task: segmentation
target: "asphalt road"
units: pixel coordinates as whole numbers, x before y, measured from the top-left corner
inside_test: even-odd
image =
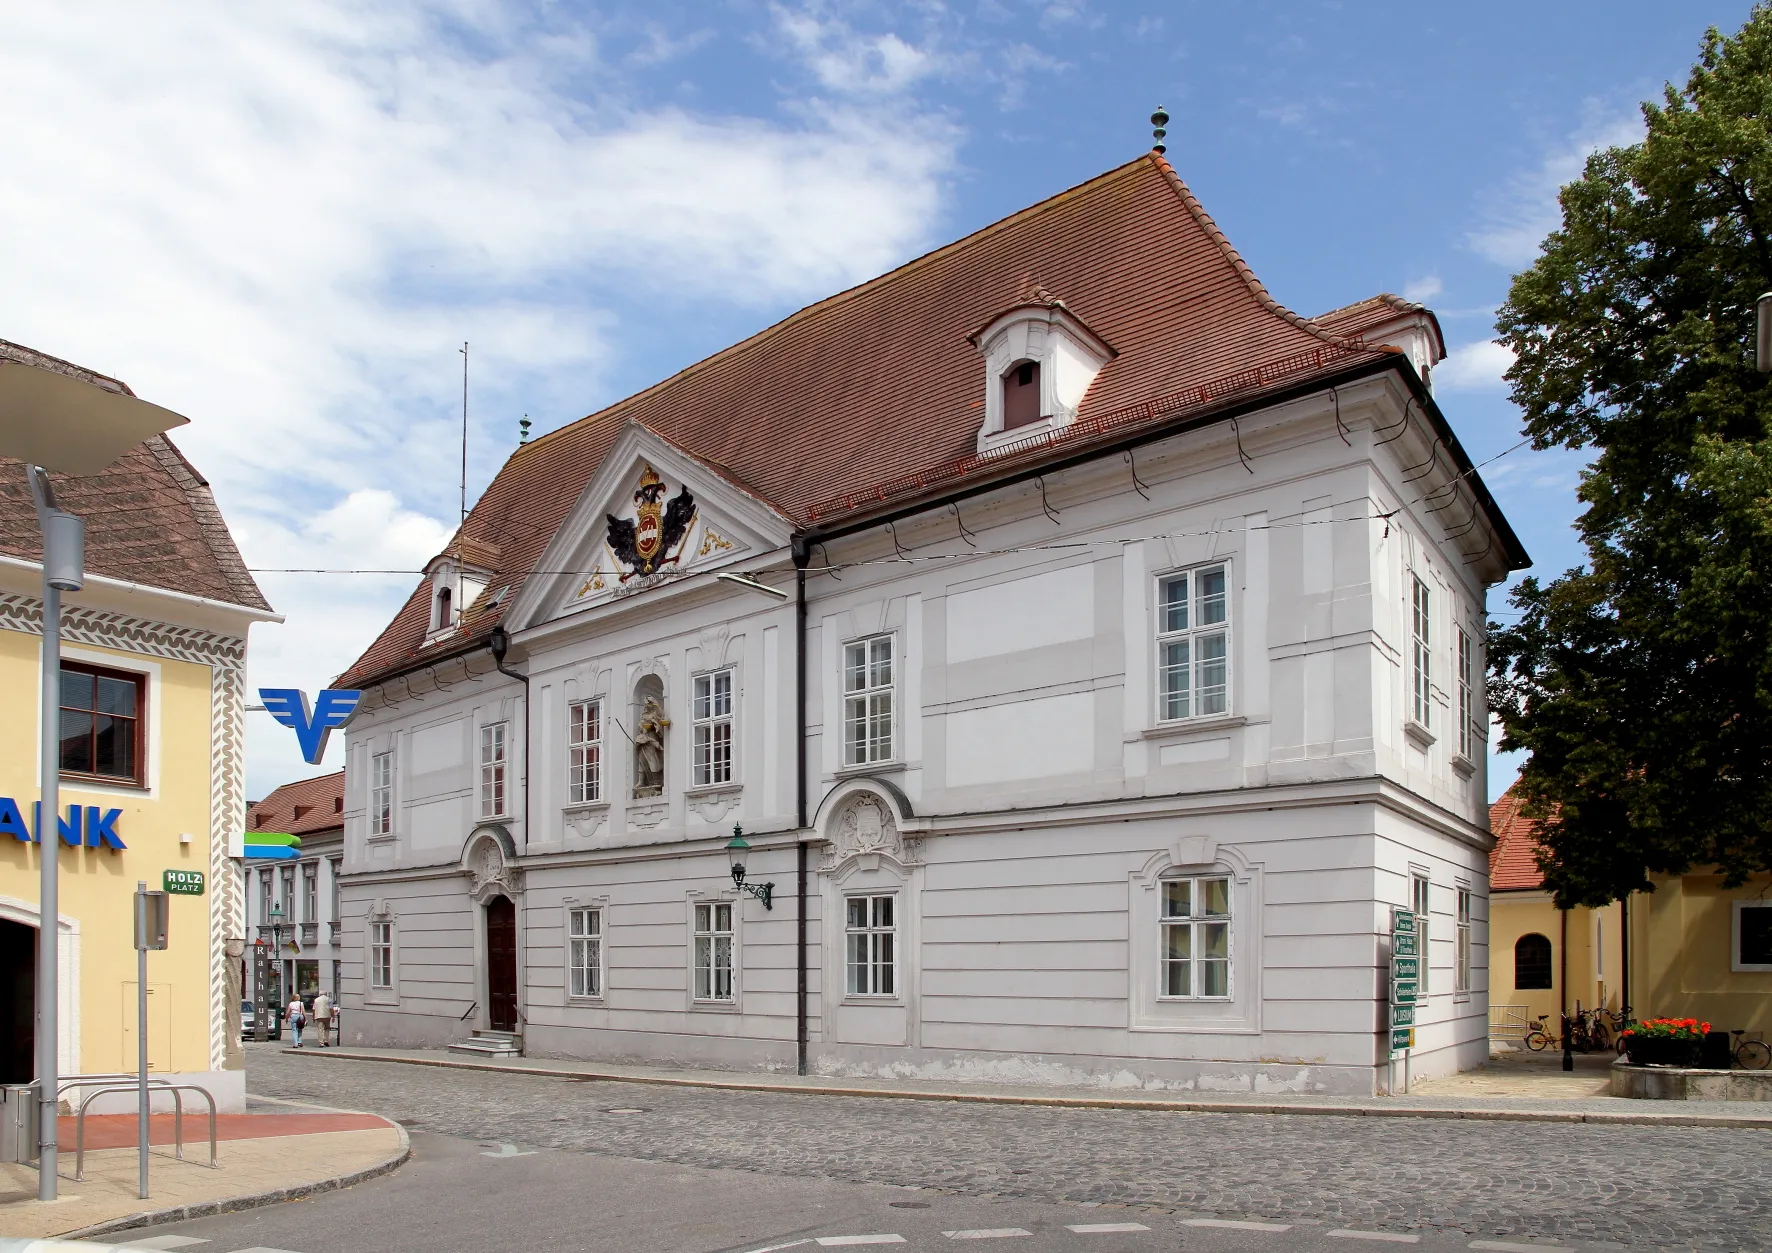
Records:
[[[1564,1247],[1772,1249],[1772,1134],[1762,1130],[1052,1109],[674,1088],[336,1060],[253,1049],[249,1088],[263,1095],[382,1113],[410,1126],[418,1159],[389,1177],[299,1203],[154,1230],[203,1240],[194,1253],[513,1248],[746,1253],[801,1240],[807,1253],[869,1235],[942,1250],[980,1240],[1032,1253],[1332,1249],[1414,1242],[1427,1249],[1556,1244]],[[1135,1223],[1144,1230],[1075,1231],[1101,1223]],[[955,1238],[944,1232],[1027,1232]]]

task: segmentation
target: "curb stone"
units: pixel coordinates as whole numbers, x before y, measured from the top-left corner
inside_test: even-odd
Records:
[[[760,1080],[733,1080],[623,1074],[584,1069],[570,1070],[429,1058],[387,1056],[334,1049],[302,1053],[315,1058],[424,1066],[536,1077],[815,1096],[830,1096],[1067,1108],[1229,1114],[1296,1115],[1390,1118],[1467,1119],[1483,1121],[1678,1126],[1772,1130],[1772,1111],[1765,1116],[1742,1115],[1443,1108],[1415,1106],[1309,1105],[1274,1102],[1242,1102],[1054,1096],[1014,1093],[971,1093],[768,1083]]]
[[[390,1173],[411,1158],[410,1136],[405,1128],[390,1120],[383,1119],[399,1133],[398,1151],[381,1162],[348,1174],[267,1191],[140,1212],[51,1237],[56,1240],[77,1240],[156,1225],[258,1208],[344,1188]]]

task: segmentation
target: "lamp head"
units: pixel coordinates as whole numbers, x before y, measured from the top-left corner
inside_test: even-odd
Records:
[[[750,849],[749,843],[743,839],[741,826],[734,825],[734,838],[725,846],[731,861],[731,873],[736,886],[742,886],[745,878],[744,856]]]
[[[508,631],[501,623],[493,628],[488,637],[488,646],[496,663],[502,664],[508,652],[510,644],[510,636]]]

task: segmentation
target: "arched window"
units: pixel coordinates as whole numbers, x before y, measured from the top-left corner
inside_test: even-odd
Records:
[[[1011,430],[1041,420],[1040,367],[1039,362],[1023,361],[1011,366],[1002,377],[1003,395],[1003,430]]]
[[[452,606],[452,591],[450,587],[445,586],[437,590],[435,597],[433,619],[431,629],[435,631],[443,630],[453,625]]]
[[[1553,952],[1551,941],[1542,934],[1531,933],[1521,937],[1515,944],[1515,971],[1514,986],[1518,990],[1549,989],[1553,988],[1552,967]]]

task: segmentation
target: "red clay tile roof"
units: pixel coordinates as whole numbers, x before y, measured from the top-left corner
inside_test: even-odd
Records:
[[[248,830],[259,830],[286,834],[304,835],[343,829],[342,803],[344,774],[342,770],[335,773],[282,785],[262,800],[249,805],[246,818]]]
[[[1538,889],[1542,886],[1542,874],[1535,859],[1538,848],[1536,821],[1522,816],[1520,812],[1523,801],[1511,788],[1490,806],[1491,831],[1496,841],[1490,853],[1491,891]]]
[[[1016,454],[975,457],[984,365],[967,334],[1029,299],[1057,299],[1116,350],[1085,396],[1076,422],[1061,438],[1065,451],[1225,402],[1225,397],[1259,394],[1378,359],[1378,353],[1277,305],[1164,159],[1148,154],[861,285],[820,302],[638,394],[517,448],[463,524],[466,538],[498,546],[513,596],[625,425],[636,420],[803,524],[857,516],[852,510],[909,500],[1001,471]],[[353,687],[399,671],[415,660],[428,623],[427,597],[417,588],[402,611],[337,682]],[[473,616],[445,656],[486,634],[503,612],[503,606]],[[1029,461],[1056,455],[1058,442],[1034,441],[1023,457]]]
[[[86,520],[86,568],[93,573],[262,610],[271,609],[243,563],[207,483],[165,435],[152,437],[98,474],[77,478],[51,474],[60,505]],[[0,457],[0,553],[34,562],[41,561],[41,539],[22,463]],[[0,358],[55,371],[125,395],[135,394],[122,382],[22,346],[0,340]]]
[[[1314,316],[1312,320],[1335,334],[1356,340],[1373,327],[1389,323],[1406,314],[1423,314],[1437,322],[1430,310],[1423,305],[1387,292]]]

